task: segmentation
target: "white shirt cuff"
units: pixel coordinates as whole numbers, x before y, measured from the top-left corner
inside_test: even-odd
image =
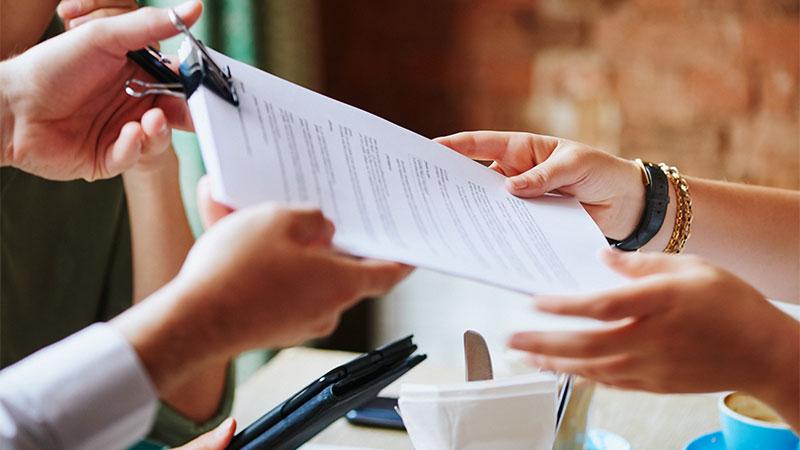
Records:
[[[37,352],[0,372],[0,447],[15,449],[37,448],[102,450],[124,448],[146,435],[152,425],[157,407],[157,393],[133,348],[117,330],[105,323],[98,323]]]

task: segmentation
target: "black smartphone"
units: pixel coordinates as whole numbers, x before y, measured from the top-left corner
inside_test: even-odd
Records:
[[[359,408],[357,408],[349,411],[346,415],[347,420],[354,425],[383,428],[399,430],[406,430],[400,416],[396,410],[398,398],[377,397]]]

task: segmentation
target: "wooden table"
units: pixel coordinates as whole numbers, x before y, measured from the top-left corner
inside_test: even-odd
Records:
[[[719,428],[716,406],[717,394],[685,395],[659,395],[622,391],[599,387],[595,392],[590,412],[590,426],[615,432],[627,439],[635,450],[659,450],[682,449],[693,438]],[[354,357],[354,354],[302,348],[294,348],[282,352],[237,389],[232,415],[238,420],[240,430],[277,404],[328,370]],[[413,449],[405,432],[356,427],[341,419],[314,438],[312,442],[320,444],[356,446],[390,450],[408,450]],[[409,382],[442,383],[461,381],[463,375],[460,369],[437,367],[432,361],[426,361],[400,380]],[[387,395],[397,395],[399,384],[395,383],[383,392]]]

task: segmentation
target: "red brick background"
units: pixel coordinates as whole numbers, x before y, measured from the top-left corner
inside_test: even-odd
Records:
[[[319,0],[324,87],[328,94],[379,114],[430,137],[466,129],[524,130],[573,138],[622,155],[674,163],[688,174],[800,189],[800,1],[796,0],[427,0],[353,0],[346,2]]]

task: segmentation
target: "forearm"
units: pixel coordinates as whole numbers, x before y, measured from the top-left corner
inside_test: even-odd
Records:
[[[117,316],[110,322],[130,343],[140,358],[161,398],[168,398],[185,385],[209,368],[224,366],[230,358],[232,351],[227,341],[215,331],[213,317],[216,312],[197,307],[201,302],[193,302],[187,288],[174,280],[144,301]]]
[[[179,185],[178,162],[173,151],[169,148],[157,166],[144,170],[133,169],[123,175],[130,216],[133,263],[133,284],[134,302],[139,302],[166,284],[177,275],[194,241],[184,210]],[[203,422],[214,416],[218,409],[225,385],[228,361],[219,361],[195,373],[192,377],[162,396],[162,400],[192,421]]]
[[[685,252],[699,255],[733,272],[753,285],[768,297],[796,303],[800,301],[800,247],[800,193],[791,191],[729,183],[693,178],[687,178],[692,200],[693,221]],[[670,188],[670,202],[666,218],[660,232],[644,249],[648,251],[662,251],[669,240],[674,222],[676,206],[674,191]]]
[[[194,241],[185,213],[180,191],[177,157],[172,150],[168,149],[156,166],[144,170],[135,168],[124,173],[123,177],[130,218],[133,264],[133,289],[134,303],[145,298],[167,283],[177,275]]]

